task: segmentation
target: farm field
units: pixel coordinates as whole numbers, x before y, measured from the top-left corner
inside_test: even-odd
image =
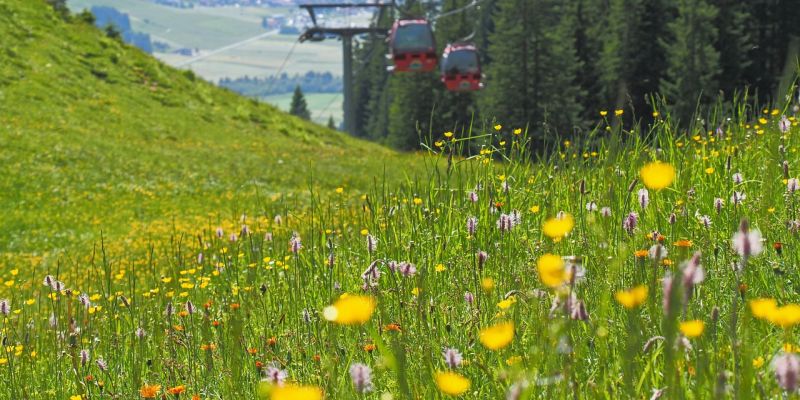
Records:
[[[337,125],[341,122],[342,111],[342,98],[340,94],[322,93],[313,93],[304,95],[308,105],[308,109],[311,113],[313,121],[323,125],[327,124],[329,119],[332,115]],[[274,105],[282,111],[288,111],[290,108],[292,94],[269,96],[262,98],[263,101]]]
[[[549,155],[538,158],[527,151],[534,136],[521,126],[477,125],[469,133],[436,132],[424,140],[428,152],[401,154],[286,115],[274,107],[221,90],[189,72],[177,70],[107,37],[84,21],[60,19],[43,1],[0,0],[0,57],[0,303],[0,399],[250,399],[267,400],[368,399],[619,399],[792,398],[800,383],[798,273],[799,105],[791,95],[785,104],[751,106],[746,98],[702,116],[686,129],[678,128],[670,114],[656,105],[652,125],[624,128],[631,117],[622,110],[597,110],[594,129],[574,140],[557,140]]]

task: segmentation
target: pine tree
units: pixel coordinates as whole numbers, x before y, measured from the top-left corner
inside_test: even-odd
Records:
[[[678,17],[668,25],[673,37],[671,42],[663,44],[667,53],[669,66],[665,77],[661,83],[662,93],[674,110],[673,114],[685,121],[692,117],[699,100],[701,104],[708,104],[717,94],[717,76],[719,72],[719,54],[715,47],[717,32],[714,23],[718,10],[706,0],[679,0]]]
[[[575,42],[575,50],[580,66],[577,73],[577,81],[584,94],[580,99],[583,120],[597,119],[597,113],[605,102],[603,86],[601,79],[602,72],[598,61],[601,56],[603,46],[602,35],[607,19],[604,6],[605,1],[591,0],[576,0],[572,11],[575,16],[574,32]]]
[[[660,43],[669,35],[668,24],[674,17],[674,11],[670,6],[670,0],[610,0],[610,9],[605,31],[603,48],[599,62],[602,70],[601,78],[607,103],[619,109],[629,105],[638,115],[649,115],[647,97],[657,92],[667,67],[666,56]]]
[[[800,34],[800,26],[797,22],[800,18],[800,8],[795,0],[753,0],[745,2],[749,12],[746,28],[752,38],[753,45],[747,55],[751,62],[744,71],[745,81],[752,85],[752,90],[760,96],[759,101],[768,101],[772,99],[781,99],[785,93],[778,93],[778,84],[787,64],[795,63],[792,69],[796,70],[797,61],[792,58],[792,54],[797,51],[797,38]]]
[[[746,3],[738,0],[714,0],[710,2],[719,10],[714,22],[717,32],[717,38],[715,47],[719,54],[719,61],[720,71],[718,77],[718,85],[721,92],[729,99],[733,96],[735,92],[743,90],[746,85],[744,73],[752,61],[748,55],[753,45],[751,35],[747,28],[750,18],[749,9]]]
[[[489,57],[493,60],[487,69],[487,88],[483,96],[482,113],[487,116],[495,117],[505,126],[520,127],[531,126],[536,134],[569,134],[579,122],[581,91],[577,83],[577,73],[580,63],[575,54],[574,30],[574,15],[570,14],[567,3],[553,0],[499,0],[497,4],[498,10],[494,18],[495,31],[490,37]],[[552,138],[539,136],[548,140]]]
[[[305,99],[302,91],[299,85],[295,89],[293,95],[290,107],[290,114],[294,115],[306,120],[310,120],[311,116],[309,111],[307,107],[307,103]]]
[[[386,137],[388,132],[386,120],[388,116],[388,106],[386,102],[388,86],[387,60],[385,56],[388,52],[388,48],[384,38],[376,35],[370,35],[362,41],[356,51],[356,58],[354,76],[354,90],[356,119],[357,123],[356,135],[380,141]],[[382,27],[388,30],[392,23],[392,15],[387,13],[382,19],[376,22],[377,26]]]
[[[330,116],[327,125],[327,127],[331,129],[336,130],[337,128],[333,116]]]

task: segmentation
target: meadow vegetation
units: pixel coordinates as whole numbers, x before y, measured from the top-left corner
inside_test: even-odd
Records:
[[[444,132],[425,139],[427,155],[401,155],[292,118],[171,69],[77,21],[64,22],[37,2],[0,1],[0,36],[13,39],[0,42],[0,177],[3,263],[0,267],[0,397],[12,399],[357,399],[465,398],[488,399],[601,398],[776,398],[796,394],[800,372],[795,325],[800,324],[798,296],[798,131],[795,100],[765,108],[753,106],[745,99],[697,117],[687,129],[679,127],[667,112],[654,108],[652,125],[638,127],[623,110],[598,110],[593,129],[583,137],[556,141],[547,157],[529,153],[532,136],[524,127],[496,125],[459,134]]]

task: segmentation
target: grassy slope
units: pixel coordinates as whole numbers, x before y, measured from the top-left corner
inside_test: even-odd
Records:
[[[245,210],[253,210],[259,199],[276,198],[278,193],[296,193],[306,190],[311,174],[324,191],[340,185],[364,188],[372,181],[370,172],[381,174],[385,165],[393,165],[405,158],[390,151],[282,114],[273,107],[253,102],[172,69],[134,49],[107,38],[86,23],[62,21],[39,1],[0,0],[0,117],[0,249],[8,253],[39,253],[81,242],[94,242],[101,230],[113,236],[124,234],[134,225],[194,218],[222,209],[225,215],[213,218],[233,218]],[[389,173],[399,174],[399,170],[389,168]]]

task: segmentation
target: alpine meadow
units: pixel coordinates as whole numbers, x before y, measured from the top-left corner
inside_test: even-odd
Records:
[[[209,82],[191,70],[175,68],[126,43],[113,26],[97,27],[90,11],[70,11],[62,0],[0,0],[0,399],[123,400],[522,399],[794,399],[800,388],[800,104],[798,89],[800,42],[794,1],[662,0],[480,0],[404,1],[381,4],[367,34],[353,38],[354,77],[342,79],[355,126],[347,133],[316,124],[298,83],[292,96],[292,115]],[[238,7],[266,7],[267,1],[147,1],[147,7],[194,7],[190,15],[204,15],[219,7],[234,17]],[[415,48],[403,32],[429,44]],[[320,28],[313,12],[307,33]],[[309,34],[303,40],[330,40]]]

